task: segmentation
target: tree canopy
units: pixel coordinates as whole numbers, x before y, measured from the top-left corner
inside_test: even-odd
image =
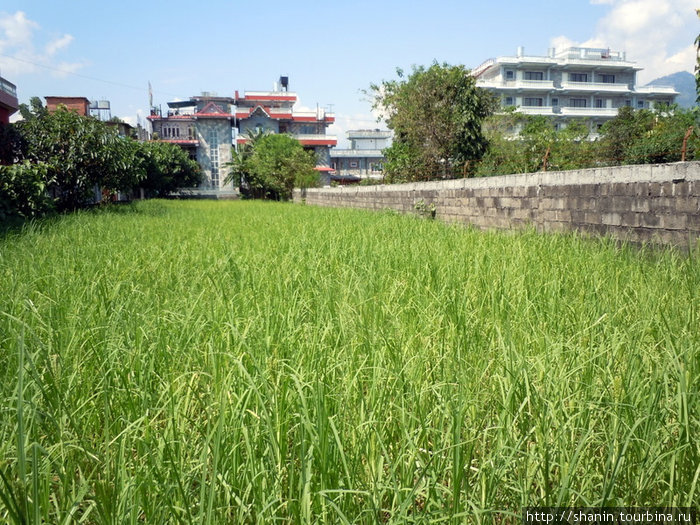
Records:
[[[273,134],[258,133],[249,136],[247,142],[234,155],[233,161],[229,164],[230,174],[227,180],[232,180],[240,185],[242,193],[250,197],[287,200],[291,198],[293,187],[307,187],[316,183],[319,174],[314,170],[315,160],[313,152],[307,152],[297,140],[287,134]]]
[[[487,151],[488,143],[482,131],[482,122],[495,108],[494,97],[486,91],[476,87],[476,81],[465,67],[434,63],[429,67],[415,67],[407,78],[402,70],[397,70],[398,80],[385,81],[370,87],[374,108],[382,112],[389,128],[394,131],[394,141],[391,147],[384,151],[386,158],[385,171],[388,181],[411,181],[462,176],[472,173],[474,162],[479,160]]]
[[[60,108],[54,112],[49,112],[33,99],[31,110],[25,106],[21,108],[24,119],[16,125],[26,142],[25,159],[33,163],[44,162],[48,165],[47,189],[56,198],[58,209],[75,209],[89,201],[97,186],[109,191],[135,187],[145,174],[137,157],[138,146],[134,141],[118,136],[117,132],[96,118],[81,116],[75,112]]]

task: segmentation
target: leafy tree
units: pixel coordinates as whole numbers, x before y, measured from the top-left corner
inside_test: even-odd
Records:
[[[43,163],[32,164],[26,161],[25,162],[8,166],[0,166],[0,221],[5,221],[13,217],[26,218],[38,217],[51,210],[52,204],[45,191],[45,183],[48,166]]]
[[[595,144],[587,139],[589,133],[588,122],[573,119],[565,128],[556,129],[553,120],[544,116],[529,116],[512,110],[491,117],[485,122],[484,129],[490,143],[489,151],[484,157],[476,172],[480,175],[486,175],[533,172],[543,170],[564,170],[588,167],[594,162]]]
[[[139,182],[139,187],[143,188],[148,197],[163,197],[168,195],[180,188],[197,186],[201,181],[201,173],[199,165],[193,160],[179,146],[170,143],[154,141],[141,143],[138,156],[145,173],[144,179]]]
[[[23,154],[26,148],[26,142],[23,137],[18,131],[14,124],[0,124],[0,165],[9,165],[14,163],[23,156]]]
[[[245,136],[245,142],[239,146],[237,150],[234,148],[232,152],[232,161],[227,164],[229,172],[224,182],[226,184],[233,182],[240,190],[244,196],[251,196],[252,189],[249,184],[252,179],[251,172],[250,160],[257,144],[264,137],[271,133],[262,129],[255,130],[248,130]]]
[[[698,109],[687,110],[674,106],[659,108],[653,111],[645,109],[635,110],[628,107],[621,108],[615,118],[605,124],[601,131],[601,151],[603,162],[612,165],[672,162],[680,160],[683,141],[686,132],[697,120]],[[698,148],[698,135],[690,135],[688,142],[687,158],[693,158]]]
[[[246,161],[247,183],[254,196],[275,199],[287,199],[291,198],[293,187],[303,185],[308,186],[310,181],[317,180],[318,176],[314,169],[315,161],[313,154],[304,150],[301,144],[291,136],[284,134],[272,134],[261,137],[256,143],[250,156]]]
[[[394,141],[391,147],[384,151],[386,158],[385,171],[388,181],[415,180],[426,180],[459,176],[471,173],[475,161],[479,160],[487,150],[487,142],[481,128],[482,122],[495,108],[494,96],[476,86],[475,80],[463,66],[452,66],[435,62],[428,68],[416,66],[406,79],[402,70],[397,69],[398,79],[370,86],[370,93],[374,100],[374,108],[384,112],[388,127],[394,131]]]
[[[33,163],[44,162],[48,164],[47,179],[47,190],[57,201],[57,209],[75,209],[88,203],[98,187],[108,191],[125,190],[132,188],[144,177],[144,172],[138,161],[137,148],[131,139],[121,137],[104,123],[92,117],[81,116],[74,112],[62,108],[50,114],[42,105],[36,97],[31,104],[31,109],[25,105],[21,110],[26,119],[16,124],[27,143],[25,158]]]

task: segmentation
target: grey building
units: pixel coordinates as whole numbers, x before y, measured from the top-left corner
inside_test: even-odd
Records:
[[[237,190],[231,183],[225,184],[227,172],[225,165],[232,160],[233,133],[232,128],[234,116],[232,109],[234,99],[230,97],[220,97],[213,93],[204,92],[199,96],[195,96],[186,101],[169,102],[167,113],[163,115],[159,108],[152,108],[148,119],[152,125],[154,138],[178,145],[199,163],[202,170],[203,180],[199,187],[191,191],[204,195],[223,198],[237,195]]]
[[[383,179],[383,165],[385,160],[382,150],[389,146],[392,135],[390,131],[374,129],[376,130],[353,130],[346,132],[351,145],[349,149],[334,149],[330,151],[331,165],[335,172],[330,178],[340,183],[349,183],[358,182],[364,179]]]

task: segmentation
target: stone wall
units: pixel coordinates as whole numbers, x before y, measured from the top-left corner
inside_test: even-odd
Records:
[[[652,242],[686,247],[700,238],[700,161],[670,164],[626,166],[557,172],[550,172],[392,185],[358,186],[317,189],[295,190],[294,201],[321,206],[347,207],[429,214],[433,210],[436,218],[445,221],[462,223],[484,229],[511,229],[531,226],[542,232],[560,232],[574,230],[594,234],[607,235],[635,242]]]

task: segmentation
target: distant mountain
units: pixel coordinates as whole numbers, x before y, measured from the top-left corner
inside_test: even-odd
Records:
[[[660,85],[673,86],[675,90],[679,92],[675,102],[680,106],[687,108],[693,107],[696,103],[696,91],[695,78],[690,72],[682,71],[673,74],[658,78],[648,83],[647,86]]]

